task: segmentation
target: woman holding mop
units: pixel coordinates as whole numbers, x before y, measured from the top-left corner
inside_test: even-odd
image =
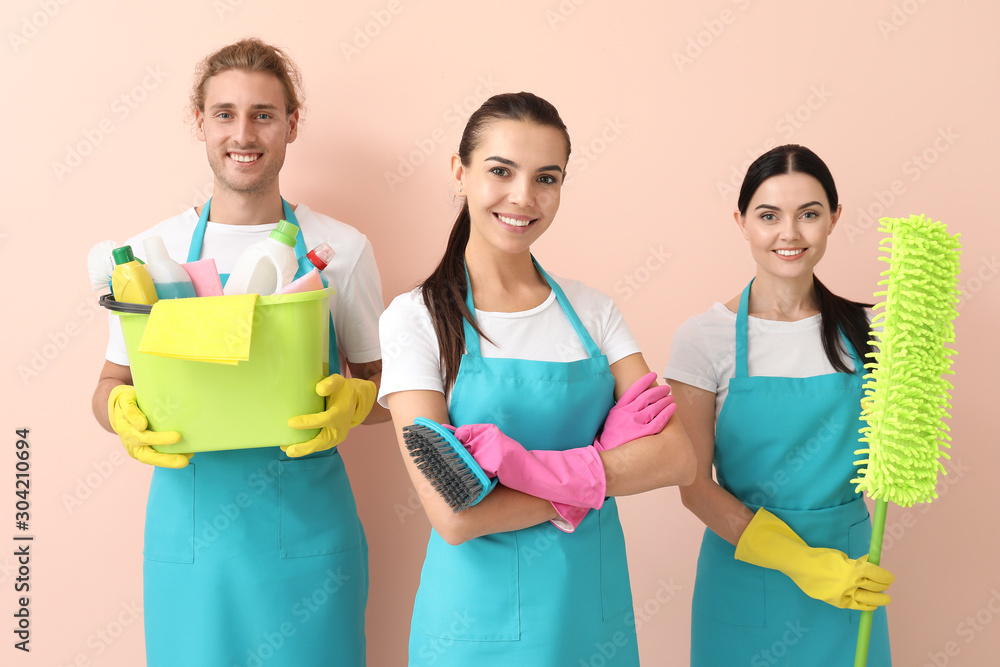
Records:
[[[739,295],[689,320],[676,331],[666,374],[699,461],[696,481],[680,491],[685,505],[707,525],[699,558],[692,613],[692,665],[848,665],[853,663],[860,611],[876,609],[869,665],[891,664],[885,611],[892,574],[866,560],[871,531],[867,507],[851,481],[856,475],[860,405],[869,332],[867,308],[831,293],[814,274],[842,212],[828,166],[808,148],[786,144],[761,155],[749,168],[740,192],[735,219],[757,265],[756,275]]]

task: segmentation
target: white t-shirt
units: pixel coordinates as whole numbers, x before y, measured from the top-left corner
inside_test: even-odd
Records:
[[[323,273],[336,293],[330,300],[339,351],[352,363],[362,363],[379,360],[378,320],[383,310],[380,279],[372,248],[366,237],[353,227],[311,210],[302,203],[294,211],[308,250],[325,241],[336,253]],[[229,273],[244,250],[251,245],[266,238],[278,223],[258,225],[232,225],[208,222],[200,258],[214,258],[219,273]],[[195,209],[191,208],[127,240],[137,257],[143,257],[143,239],[160,234],[171,258],[180,263],[186,262],[193,233],[199,218]],[[106,358],[116,364],[129,365],[118,316],[110,317],[109,336]]]
[[[721,412],[728,390],[729,380],[735,376],[735,349],[736,315],[721,303],[715,303],[708,311],[688,319],[674,334],[669,361],[663,377],[669,382],[673,380],[716,393],[716,420]],[[836,372],[826,355],[822,342],[821,315],[816,315],[798,321],[788,322],[748,317],[748,371],[750,376],[795,377],[812,377]],[[849,355],[842,351],[841,357],[850,369],[855,365]]]
[[[396,392],[412,390],[431,390],[445,393],[445,372],[440,360],[440,350],[430,314],[425,305],[421,289],[417,288],[394,299],[380,319],[379,325],[383,365],[379,402],[386,407],[385,397]],[[553,291],[541,305],[529,310],[511,313],[476,311],[475,316],[480,328],[496,345],[480,338],[482,356],[488,358],[512,358],[540,361],[569,362],[587,358],[587,352],[557,300]],[[565,293],[582,323],[610,364],[641,350],[613,300],[605,294],[578,281],[554,278]],[[446,397],[450,404],[450,390]]]

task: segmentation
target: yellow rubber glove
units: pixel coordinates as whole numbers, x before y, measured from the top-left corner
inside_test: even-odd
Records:
[[[778,570],[790,577],[803,592],[813,598],[824,601],[836,607],[868,611],[889,603],[890,597],[884,592],[894,580],[893,575],[883,568],[867,562],[867,555],[852,560],[843,552],[835,549],[810,547],[783,521],[765,509],[759,509],[739,540],[735,554],[736,559],[766,568]]]
[[[147,430],[148,421],[145,415],[137,406],[135,389],[132,385],[122,384],[113,388],[109,396],[108,407],[109,420],[113,429],[119,436],[129,455],[142,463],[170,468],[182,468],[188,465],[191,453],[181,454],[161,453],[152,449],[153,445],[172,445],[180,441],[181,435],[175,431],[156,432]]]
[[[377,391],[376,385],[371,381],[344,377],[338,374],[334,374],[320,381],[315,388],[318,394],[326,397],[326,408],[325,412],[293,417],[287,422],[289,427],[299,429],[322,429],[315,438],[305,442],[281,447],[289,457],[298,457],[332,448],[344,440],[349,430],[363,422],[373,407]]]

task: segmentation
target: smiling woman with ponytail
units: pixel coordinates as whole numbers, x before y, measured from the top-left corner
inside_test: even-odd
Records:
[[[579,282],[549,276],[532,256],[529,247],[554,222],[571,146],[565,126],[552,104],[530,93],[495,95],[471,116],[451,165],[455,193],[464,200],[440,264],[420,288],[396,298],[379,322],[383,347],[405,335],[409,343],[385,357],[380,401],[390,408],[403,458],[433,528],[415,602],[410,639],[410,665],[462,666],[494,664],[553,665],[588,664],[601,641],[617,648],[612,664],[629,667],[639,664],[623,535],[614,497],[690,481],[695,469],[690,445],[675,419],[667,424],[674,402],[663,397],[650,428],[619,439],[610,439],[610,412],[652,393],[666,397],[666,387],[658,387],[613,300]],[[455,434],[480,463],[493,459],[501,484],[480,502],[458,513],[427,483],[407,452],[402,430],[419,417],[459,427]],[[553,479],[535,461],[566,463],[555,476],[572,491],[564,503],[543,495],[541,487]]]
[[[445,386],[449,388],[454,384],[464,348],[463,321],[467,321],[480,336],[484,335],[465,304],[467,289],[465,259],[465,250],[470,238],[471,221],[468,199],[464,196],[462,206],[452,228],[442,261],[421,286],[425,301],[433,320],[445,371]],[[528,93],[496,95],[483,104],[469,119],[458,149],[457,159],[464,166],[470,166],[472,154],[490,123],[504,120],[526,122],[554,129],[565,141],[567,161],[571,150],[571,141],[567,130],[555,107],[544,100]]]
[[[665,376],[675,394],[681,419],[699,458],[696,482],[680,490],[683,503],[706,524],[698,565],[693,603],[691,665],[698,667],[755,663],[790,628],[802,628],[766,661],[773,665],[853,664],[860,610],[876,610],[869,664],[891,665],[885,609],[892,574],[866,560],[872,525],[863,499],[853,486],[866,352],[869,346],[868,306],[834,295],[814,274],[842,210],[830,170],[815,153],[799,145],[782,145],[764,154],[748,168],[734,217],[757,265],[756,274],[740,295],[690,319],[676,331]]]

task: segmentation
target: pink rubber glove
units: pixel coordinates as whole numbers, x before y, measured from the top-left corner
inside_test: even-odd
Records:
[[[638,438],[660,433],[676,410],[676,406],[669,386],[658,386],[650,387],[657,377],[655,372],[650,372],[642,377],[626,390],[609,412],[599,436],[594,442],[594,446],[599,452],[614,448]],[[576,506],[552,501],[553,507],[561,518],[550,521],[560,530],[569,533],[573,533],[589,512],[589,508]]]
[[[560,518],[549,520],[553,525],[561,531],[567,533],[573,533],[589,512],[591,508],[583,507],[579,507],[562,503],[552,502],[551,504],[556,511]]]
[[[649,387],[657,377],[655,372],[650,372],[630,386],[609,412],[602,429],[594,444],[598,451],[604,451],[639,438],[660,433],[677,409],[669,385]]]
[[[560,451],[526,450],[521,444],[507,436],[494,424],[473,424],[458,428],[455,434],[489,476],[498,478],[504,486],[551,501],[581,507],[599,509],[605,500],[606,482],[603,464],[596,447],[590,446]]]

